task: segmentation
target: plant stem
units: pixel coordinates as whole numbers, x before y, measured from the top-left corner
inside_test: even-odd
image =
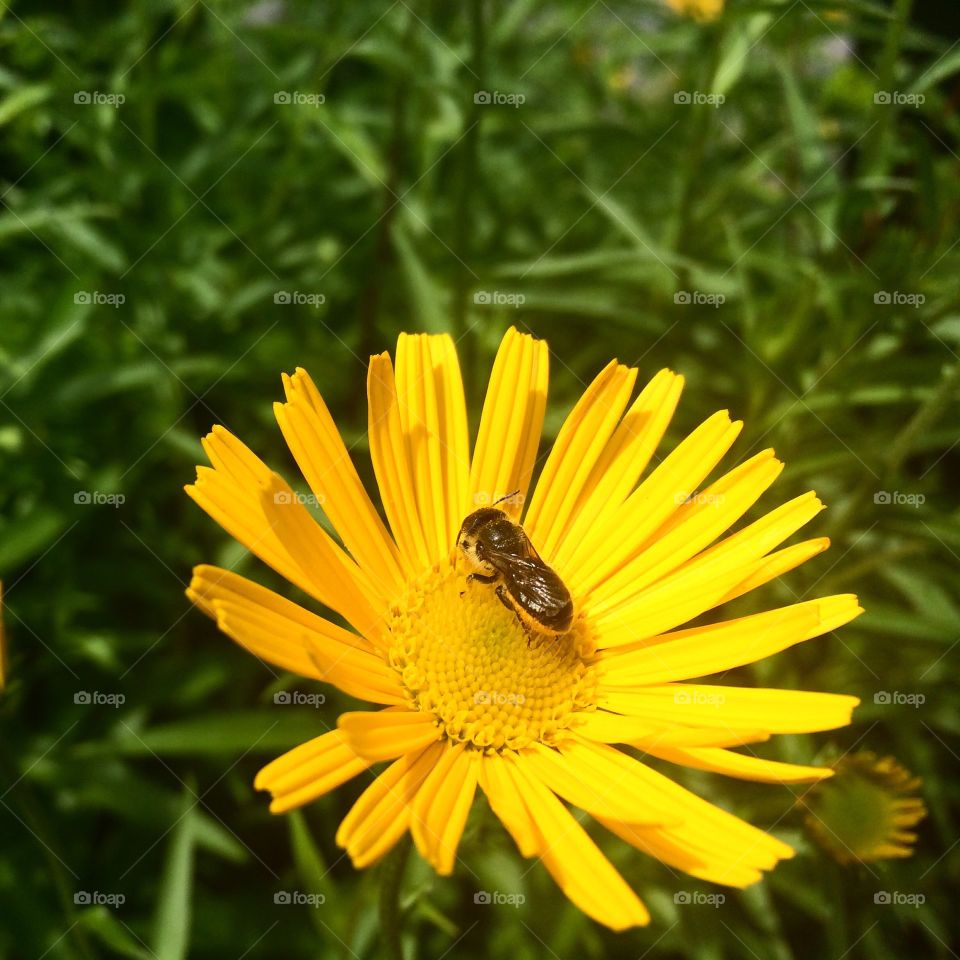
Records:
[[[402,922],[400,904],[400,896],[403,878],[411,847],[410,836],[407,832],[383,862],[380,894],[379,913],[384,956],[389,960],[404,960],[402,942]]]

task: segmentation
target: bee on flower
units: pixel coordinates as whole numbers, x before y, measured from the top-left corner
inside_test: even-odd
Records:
[[[454,343],[449,336],[400,335],[394,364],[386,353],[371,358],[367,380],[369,446],[385,522],[362,482],[318,389],[303,369],[282,379],[287,400],[274,406],[281,432],[336,536],[327,533],[284,479],[221,426],[202,441],[210,462],[187,489],[191,497],[246,548],[317,602],[317,613],[226,569],[197,566],[187,594],[234,641],[272,665],[336,687],[372,706],[340,715],[336,728],[271,761],[256,777],[255,786],[270,793],[275,814],[302,807],[371,768],[378,772],[337,829],[336,839],[358,868],[374,864],[410,832],[418,851],[441,875],[453,872],[464,825],[479,789],[523,856],[540,859],[570,900],[595,920],[617,930],[649,922],[648,910],[567,808],[580,808],[629,845],[695,877],[736,887],[749,886],[794,851],[786,843],[704,800],[638,759],[635,750],[683,766],[769,783],[814,782],[831,775],[831,769],[769,761],[739,750],[778,734],[820,731],[847,725],[857,698],[830,693],[736,687],[702,680],[832,631],[863,612],[852,594],[810,600],[732,620],[683,626],[720,605],[780,577],[828,547],[825,537],[783,545],[823,509],[811,491],[747,524],[739,521],[776,480],[783,466],[768,449],[709,480],[741,430],[725,411],[715,413],[652,466],[683,389],[683,377],[664,369],[634,396],[638,370],[612,360],[596,377],[566,419],[534,483],[548,387],[548,344],[510,329],[496,354],[475,442],[470,444],[465,397]],[[322,607],[344,618],[347,628],[333,623]]]

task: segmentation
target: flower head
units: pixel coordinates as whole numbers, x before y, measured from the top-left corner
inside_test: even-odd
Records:
[[[872,751],[862,750],[842,757],[833,767],[836,776],[827,783],[819,785],[802,802],[807,811],[806,826],[817,843],[841,865],[912,856],[917,835],[913,828],[927,815],[923,800],[916,794],[921,784],[920,778],[914,776],[893,757],[878,758]]]
[[[724,411],[712,416],[650,468],[681,393],[683,377],[663,369],[631,400],[638,371],[613,361],[597,375],[565,421],[531,491],[547,397],[547,344],[510,329],[495,360],[473,450],[455,347],[448,336],[400,335],[394,367],[387,353],[371,358],[368,374],[369,445],[386,523],[369,497],[317,388],[303,370],[283,379],[287,402],[274,406],[280,429],[337,538],[328,534],[289,485],[221,426],[203,440],[212,467],[200,467],[189,495],[264,562],[346,621],[345,628],[223,568],[197,567],[188,594],[227,634],[253,654],[286,670],[329,683],[380,708],[344,713],[333,730],[290,751],[260,770],[255,785],[272,793],[271,811],[281,813],[308,803],[376,764],[387,763],[341,822],[336,838],[358,867],[374,863],[409,830],[419,851],[442,875],[453,871],[459,841],[478,787],[524,856],[540,858],[573,903],[614,930],[648,922],[647,911],[566,806],[578,806],[627,843],[697,877],[744,887],[793,852],[789,846],[691,793],[639,760],[629,748],[685,766],[766,782],[814,781],[832,771],[769,761],[734,750],[776,734],[823,730],[847,724],[857,700],[850,696],[688,682],[752,662],[832,630],[862,612],[852,595],[810,600],[752,616],[683,629],[682,624],[781,575],[827,548],[825,538],[780,546],[823,508],[812,492],[730,533],[783,468],[767,449],[704,486],[741,429]],[[561,636],[534,637],[518,612],[523,587],[501,576],[498,583],[474,577],[456,540],[464,517],[507,496],[499,507],[522,528],[535,555],[559,577],[575,603],[572,627]]]

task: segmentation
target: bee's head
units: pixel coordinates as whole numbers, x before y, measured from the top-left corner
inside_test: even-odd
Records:
[[[504,513],[500,510],[489,506],[478,510],[467,516],[461,526],[457,539],[457,546],[476,571],[491,572],[491,565],[483,558],[485,537],[484,530],[491,524],[504,518]]]

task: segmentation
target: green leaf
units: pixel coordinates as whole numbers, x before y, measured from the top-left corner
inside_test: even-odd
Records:
[[[166,862],[160,881],[160,889],[155,916],[152,944],[157,960],[183,960],[187,958],[190,936],[194,859],[196,799],[190,789],[185,788],[182,814],[173,828],[167,852]]]

